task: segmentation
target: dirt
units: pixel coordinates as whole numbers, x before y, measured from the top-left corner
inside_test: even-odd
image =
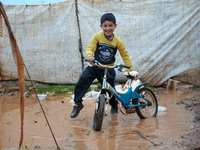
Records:
[[[77,118],[73,119],[69,117],[74,103],[70,100],[70,95],[48,96],[46,100],[41,103],[44,109],[59,147],[63,150],[89,150],[98,149],[119,150],[123,149],[127,150],[138,149],[147,150],[162,149],[177,150],[181,149],[190,150],[196,150],[200,149],[200,97],[200,88],[193,89],[188,85],[179,87],[177,90],[167,90],[164,88],[156,88],[152,89],[156,95],[160,107],[167,108],[163,111],[159,110],[157,117],[148,119],[141,119],[135,114],[124,115],[120,113],[112,115],[108,113],[108,116],[104,117],[102,128],[100,132],[93,131],[92,128],[93,115],[95,106],[94,99],[88,99],[84,100],[84,107]],[[40,107],[34,95],[25,98],[24,138],[22,149],[38,149],[42,150],[49,149],[56,149],[56,145]],[[18,148],[19,143],[20,131],[19,95],[10,96],[6,95],[0,95],[0,149],[5,149]]]
[[[193,149],[200,150],[200,92],[197,92],[197,93],[189,95],[185,97],[176,104],[181,105],[183,105],[188,112],[192,115],[193,119],[191,122],[188,122],[193,125],[193,130],[189,133],[181,136],[182,140],[179,144],[179,146],[181,146],[187,149]]]

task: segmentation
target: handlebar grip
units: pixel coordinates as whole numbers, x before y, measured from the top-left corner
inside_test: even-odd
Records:
[[[88,62],[88,59],[86,58],[83,59]],[[95,59],[93,62],[97,62]]]
[[[129,69],[132,67],[127,65],[121,64],[119,64],[123,67]]]
[[[86,62],[88,62],[90,67],[94,67],[96,64],[95,63],[95,59],[93,62],[89,63],[87,58],[84,58]]]

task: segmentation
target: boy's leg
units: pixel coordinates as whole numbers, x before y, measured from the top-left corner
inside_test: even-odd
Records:
[[[108,79],[107,77],[107,82],[113,87],[115,88],[115,81],[116,73],[114,69],[110,70],[109,70],[107,75]],[[118,113],[118,102],[115,97],[114,94],[113,96],[110,100],[109,102],[111,106],[111,112],[109,113],[113,114]],[[102,80],[103,82],[102,78],[104,74],[101,74],[102,75],[97,77],[99,78],[97,78],[102,85]],[[104,71],[102,72],[104,73]]]
[[[74,98],[75,105],[72,112],[70,116],[72,117],[70,118],[74,118],[77,117],[80,111],[83,107],[82,100],[83,102],[82,98],[85,94],[95,78],[96,78],[94,74],[95,71],[93,67],[87,67],[80,77],[78,83],[76,85],[74,93],[75,97]]]
[[[118,113],[118,102],[115,96],[113,95],[109,102],[111,106],[111,110],[110,113],[113,114]],[[108,79],[107,80],[110,85],[114,88],[115,88],[115,80],[116,74],[115,70],[111,70],[113,71],[109,71],[110,76],[109,74],[108,77]]]
[[[79,80],[76,85],[74,93],[75,96],[74,99],[75,104],[79,104],[78,105],[82,103],[83,99],[82,101],[82,98],[85,94],[92,83],[96,77],[95,78],[93,71],[94,73],[94,68],[92,67],[87,67],[80,77]]]

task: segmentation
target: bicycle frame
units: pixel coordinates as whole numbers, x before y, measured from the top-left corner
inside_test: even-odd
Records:
[[[115,95],[118,100],[124,105],[126,109],[130,108],[130,100],[132,99],[136,99],[141,98],[145,100],[146,102],[147,100],[147,104],[136,104],[132,105],[133,109],[135,107],[139,107],[152,104],[152,102],[151,102],[145,98],[134,91],[132,91],[131,84],[131,79],[129,79],[129,83],[128,90],[126,93],[121,93],[116,91],[107,81],[107,74],[108,68],[105,68],[105,71],[102,85],[102,89],[106,89],[107,90],[111,93]],[[141,84],[137,86],[139,87],[145,84],[145,83]]]
[[[119,68],[117,69],[120,71],[124,71],[123,68],[130,69],[131,67],[127,65],[121,64],[115,64],[112,66],[102,64],[95,60],[93,62],[88,65],[91,67],[97,66],[105,69],[104,74],[101,90],[98,95],[96,101],[96,105],[93,122],[93,130],[98,131],[100,131],[102,126],[103,118],[104,114],[106,116],[108,115],[107,110],[108,110],[109,100],[114,96],[121,102],[120,105],[120,109],[123,115],[132,113],[137,112],[137,114],[141,119],[145,119],[151,117],[156,117],[157,111],[158,111],[158,107],[157,100],[154,94],[150,89],[144,87],[142,86],[150,82],[141,83],[133,91],[132,86],[132,79],[133,79],[138,76],[139,72],[133,71],[126,72],[124,75],[127,76],[129,82],[128,89],[127,91],[120,92],[118,91],[107,82],[107,74],[109,69]],[[150,98],[147,99],[145,98],[150,94]],[[143,101],[137,100],[140,98],[145,101]],[[153,108],[150,107],[152,106]],[[136,109],[131,109],[134,108]]]

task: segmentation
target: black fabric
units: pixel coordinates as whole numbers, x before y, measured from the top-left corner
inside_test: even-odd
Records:
[[[117,47],[115,47],[108,45],[100,43],[99,44],[98,42],[97,47],[94,53],[95,60],[96,60],[101,63],[104,64],[111,64],[115,62],[115,56],[117,52]]]
[[[74,98],[75,104],[81,104],[83,100],[82,99],[82,98],[88,90],[88,89],[92,83],[95,79],[98,79],[99,83],[102,84],[104,74],[104,70],[100,69],[96,66],[94,67],[90,67],[88,66],[82,74],[79,79],[79,80],[76,85],[75,90],[75,96]],[[107,80],[107,81],[110,85],[114,87],[115,77],[115,71],[113,69],[108,71],[109,72],[109,76]],[[118,103],[115,97],[113,96],[110,100],[110,105],[112,106],[116,106]]]

